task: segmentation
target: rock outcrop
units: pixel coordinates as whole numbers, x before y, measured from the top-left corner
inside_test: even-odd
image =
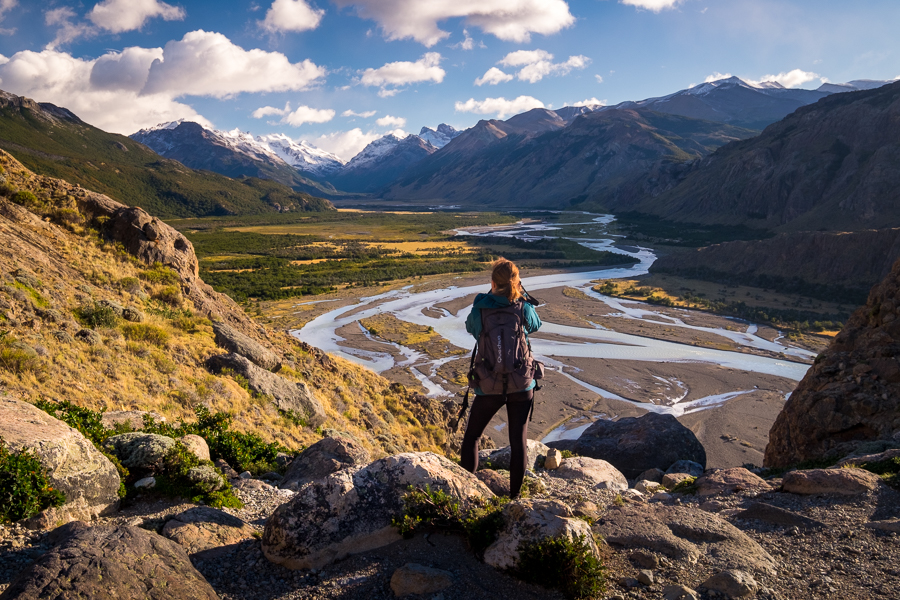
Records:
[[[349,555],[381,547],[400,539],[400,535],[390,521],[402,513],[403,499],[410,486],[437,488],[464,503],[469,499],[493,497],[491,491],[470,473],[442,456],[427,453],[405,453],[380,459],[365,467],[344,469],[307,485],[289,502],[280,506],[268,520],[262,540],[263,553],[270,561],[294,569],[309,569],[318,568]]]
[[[29,449],[35,452],[41,463],[47,470],[51,484],[66,496],[66,508],[72,518],[88,520],[116,508],[119,500],[118,494],[120,479],[115,466],[79,432],[34,406],[28,403],[4,397],[0,399],[0,442],[14,450]]]
[[[0,597],[4,600],[34,600],[46,598],[89,598],[93,600],[217,600],[218,596],[213,589],[193,566],[184,550],[173,541],[139,528],[123,526],[106,526],[88,527],[78,521],[62,527],[54,535],[63,540],[39,559],[32,567],[22,573]]]
[[[305,484],[312,481],[323,479],[329,475],[346,468],[363,466],[370,461],[369,453],[355,440],[341,436],[335,436],[322,439],[306,449],[290,463],[288,469],[279,485],[280,488],[296,491]]]
[[[258,366],[269,371],[276,372],[282,367],[281,358],[273,351],[265,347],[259,342],[235,329],[224,322],[214,322],[212,326],[214,331],[216,344],[230,353],[238,354],[246,358]]]
[[[178,543],[190,555],[202,553],[203,558],[213,558],[217,555],[227,551],[226,547],[251,538],[256,530],[241,519],[217,509],[206,507],[194,507],[175,516],[164,525],[162,535]]]
[[[773,575],[776,568],[776,561],[752,539],[729,523],[709,513],[688,508],[655,504],[629,504],[620,508],[613,507],[602,516],[595,528],[612,547],[627,549],[644,549],[659,553],[686,566],[694,564],[701,560],[716,568],[730,568]]]
[[[624,475],[607,461],[581,456],[577,456],[564,459],[559,467],[552,473],[556,477],[586,481],[596,488],[623,491],[628,489],[628,482]]]
[[[138,469],[150,471],[160,471],[163,465],[163,461],[168,451],[177,445],[175,440],[167,436],[156,434],[134,432],[109,437],[104,443],[106,450],[114,454],[122,463],[126,467],[130,469]]]
[[[706,454],[704,448],[693,432],[670,415],[648,413],[640,417],[622,418],[617,421],[597,420],[576,440],[572,448],[576,454],[604,460],[613,465],[629,479],[633,479],[648,469],[657,468],[665,470],[678,460],[689,460],[706,467]]]
[[[868,302],[854,313],[844,328],[815,362],[789,398],[770,431],[764,462],[768,467],[785,467],[809,460],[829,457],[840,458],[851,453],[860,442],[891,438],[900,432],[900,361],[900,260],[888,276],[870,292]]]
[[[308,424],[314,427],[322,424],[326,417],[324,407],[305,383],[292,381],[259,367],[241,355],[232,353],[212,356],[207,361],[207,365],[213,372],[220,372],[223,368],[228,368],[245,377],[251,390],[271,397],[276,407],[281,411],[290,412],[306,420]]]
[[[502,448],[493,450],[483,450],[479,452],[479,463],[485,465],[486,468],[497,469],[509,470],[510,466],[511,452],[511,447],[507,446]],[[540,459],[546,457],[550,448],[538,440],[527,440],[526,461],[526,469],[534,469],[539,465]]]

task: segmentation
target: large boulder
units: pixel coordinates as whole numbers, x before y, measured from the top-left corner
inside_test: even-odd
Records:
[[[582,536],[594,555],[599,559],[599,553],[589,526],[586,521],[576,518],[568,505],[556,500],[516,500],[506,505],[503,509],[502,514],[504,525],[496,541],[484,551],[484,562],[498,569],[513,569],[518,565],[520,547],[525,544],[549,538],[567,537],[570,541]]]
[[[611,546],[622,549],[641,549],[657,552],[683,564],[685,568],[701,561],[706,565],[720,569],[730,568],[769,574],[775,574],[776,562],[759,544],[730,524],[716,516],[695,508],[642,503],[610,508],[595,525],[595,529]]]
[[[727,495],[738,492],[751,493],[759,493],[771,491],[772,486],[755,474],[744,468],[737,467],[728,469],[718,469],[707,473],[696,480],[699,496]]]
[[[104,443],[105,449],[115,455],[124,466],[130,469],[136,469],[150,471],[158,471],[162,469],[164,457],[176,444],[175,440],[167,436],[156,434],[133,432],[109,437]]]
[[[336,436],[322,439],[310,446],[291,462],[279,487],[295,491],[310,481],[323,479],[333,473],[349,467],[366,465],[371,459],[368,452],[357,441],[348,437]]]
[[[276,372],[281,369],[282,363],[281,358],[274,352],[264,346],[259,342],[235,329],[224,322],[214,322],[212,325],[215,336],[215,341],[218,346],[231,353],[241,355],[260,367],[269,371]]]
[[[785,492],[808,495],[817,494],[859,495],[873,490],[879,485],[880,477],[874,473],[856,468],[841,468],[837,469],[820,469],[793,471],[784,475],[782,487]]]
[[[488,468],[487,463],[489,463],[489,468],[495,470],[499,469],[510,470],[511,452],[511,446],[506,447],[494,450],[482,450],[479,454],[479,462]],[[526,469],[533,469],[537,467],[542,457],[546,457],[550,448],[539,441],[535,440],[527,440],[526,463]]]
[[[226,551],[226,547],[251,538],[256,530],[241,519],[217,509],[209,507],[194,507],[175,516],[164,525],[162,535],[176,542],[190,555],[202,553],[204,558],[212,558]]]
[[[35,600],[47,598],[89,598],[93,600],[216,600],[218,596],[213,589],[193,566],[184,550],[175,542],[141,528],[122,526],[107,526],[88,527],[78,521],[64,526],[51,535],[62,541],[18,577],[0,597],[3,600]]]
[[[402,514],[404,497],[411,486],[441,490],[463,503],[471,499],[485,499],[494,496],[475,476],[442,456],[426,453],[405,453],[380,459],[362,468],[352,467],[333,473],[324,479],[311,482],[300,490],[291,501],[278,507],[267,522],[262,541],[263,552],[270,561],[292,569],[309,569],[318,568],[349,555],[384,546],[400,539],[397,529],[391,525],[392,519]]]
[[[207,366],[215,373],[227,368],[246,378],[250,389],[257,393],[270,396],[278,409],[287,412],[291,412],[304,419],[313,427],[320,425],[326,420],[325,409],[306,384],[302,382],[294,382],[260,367],[241,355],[231,353],[222,355],[214,355],[207,360]]]
[[[648,413],[640,417],[626,417],[617,421],[597,420],[576,440],[573,449],[576,454],[608,461],[629,479],[633,479],[645,471],[653,468],[666,469],[678,460],[689,460],[706,467],[706,454],[704,448],[693,432],[682,424],[673,416],[654,413]]]
[[[771,428],[763,465],[770,467],[786,467],[810,460],[831,457],[840,458],[848,454],[861,442],[890,438],[900,431],[900,404],[896,401],[900,391],[900,261],[896,261],[889,276],[871,290],[867,303],[853,314],[844,328],[821,354],[793,392]]]
[[[116,509],[119,499],[118,494],[120,479],[115,466],[88,440],[79,432],[34,406],[28,403],[4,397],[0,399],[0,442],[15,451],[27,448],[34,451],[47,472],[52,486],[66,495],[66,507],[72,518],[87,520]]]

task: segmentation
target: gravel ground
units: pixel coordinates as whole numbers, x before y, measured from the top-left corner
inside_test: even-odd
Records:
[[[883,485],[873,493],[851,497],[829,496],[801,496],[773,491],[757,495],[739,493],[715,499],[679,496],[673,501],[715,512],[753,538],[781,564],[777,577],[756,577],[762,588],[756,597],[762,600],[817,600],[822,599],[863,600],[897,598],[900,587],[900,535],[864,527],[868,521],[900,517],[900,493]],[[454,575],[454,586],[428,597],[432,600],[519,600],[563,598],[556,592],[526,584],[480,563],[459,536],[435,532],[344,559],[317,572],[291,571],[268,562],[262,555],[259,539],[253,538],[230,547],[225,554],[209,560],[197,555],[193,562],[224,600],[263,600],[393,598],[389,580],[396,569],[410,562],[447,570]],[[627,553],[605,549],[610,586],[606,597],[663,599],[663,587],[677,581],[695,589],[712,573],[701,561],[694,566],[664,560],[654,572],[654,585],[624,586],[626,578],[636,578],[640,566],[630,563]],[[0,592],[49,548],[48,534],[14,526],[0,526]],[[193,505],[143,497],[99,522],[136,525],[158,530],[167,519]],[[266,517],[292,493],[250,482],[236,490],[246,506],[240,510],[227,510],[262,531]],[[617,497],[615,492],[593,489],[584,482],[562,480],[540,470],[538,476],[546,489],[538,496],[559,499],[573,505],[587,501],[595,503],[601,513]],[[825,523],[823,528],[801,529],[738,519],[735,514],[756,502],[764,502]],[[717,598],[707,593],[700,598]]]

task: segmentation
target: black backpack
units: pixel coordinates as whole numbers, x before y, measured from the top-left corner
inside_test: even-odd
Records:
[[[489,395],[505,395],[510,392],[516,392],[528,388],[534,380],[543,379],[543,364],[533,358],[531,348],[525,332],[524,299],[520,299],[515,303],[504,307],[480,309],[482,329],[472,354],[468,376],[469,388],[466,392],[464,402],[457,421],[457,426],[467,410],[469,390],[476,388]]]

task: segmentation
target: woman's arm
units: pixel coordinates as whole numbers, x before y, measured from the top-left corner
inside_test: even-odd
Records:
[[[531,304],[525,303],[524,307],[525,329],[527,333],[532,333],[536,331],[541,327],[542,323],[535,309]]]
[[[466,320],[466,330],[478,341],[482,328],[482,324],[480,316],[480,309],[478,309],[473,306]]]

